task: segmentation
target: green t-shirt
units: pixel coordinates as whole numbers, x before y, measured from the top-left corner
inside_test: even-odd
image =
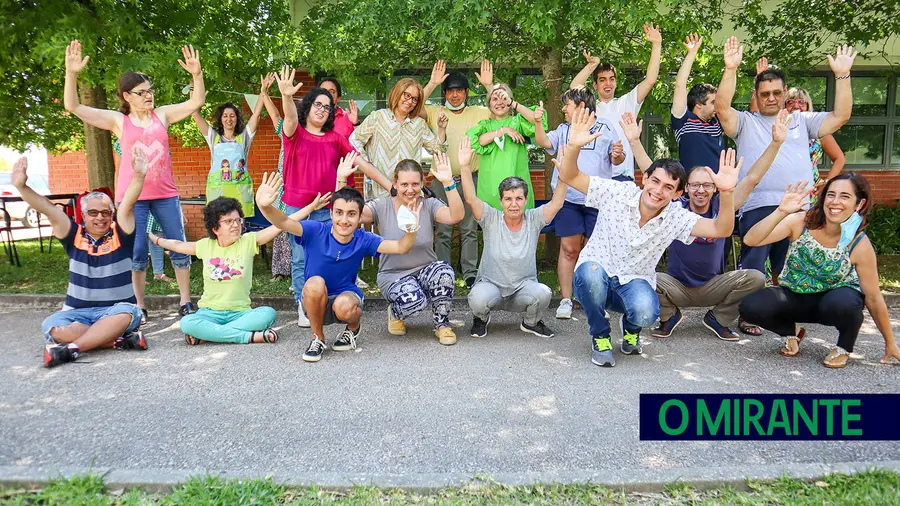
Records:
[[[239,240],[225,248],[219,246],[215,239],[204,238],[196,242],[196,255],[203,263],[203,278],[204,288],[198,307],[224,311],[238,311],[250,309],[250,294],[252,279],[253,260],[258,250],[255,232],[242,234]]]

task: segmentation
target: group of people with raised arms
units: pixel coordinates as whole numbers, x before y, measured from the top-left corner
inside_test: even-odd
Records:
[[[846,366],[863,320],[865,305],[886,342],[882,363],[900,356],[878,280],[874,249],[864,231],[872,205],[871,189],[862,175],[832,171],[814,196],[812,151],[849,119],[852,102],[849,76],[856,52],[845,46],[828,58],[835,80],[835,111],[813,113],[808,95],[788,89],[783,72],[758,64],[753,95],[757,111],[737,111],[730,106],[743,49],[734,36],[725,42],[723,79],[718,88],[706,83],[687,89],[690,67],[703,39],[694,34],[685,38],[686,58],[676,78],[671,120],[682,159],[650,159],[640,141],[642,123],[635,118],[658,78],[662,35],[657,25],[645,24],[644,33],[653,48],[646,78],[624,96],[615,98],[617,69],[584,52],[588,63],[561,98],[565,122],[548,133],[543,104],[528,108],[514,99],[511,87],[493,81],[493,66],[484,60],[476,77],[487,90],[487,107],[468,105],[469,78],[436,62],[427,86],[403,77],[391,89],[387,107],[360,121],[356,103],[340,109],[341,84],[329,77],[294,102],[301,87],[289,66],[261,78],[260,98],[247,124],[234,104],[218,106],[212,125],[198,112],[206,97],[198,51],[186,45],[179,63],[193,78],[189,101],[156,108],[151,77],[133,71],[119,78],[120,111],[93,109],[77,102],[77,74],[88,62],[76,40],[66,48],[65,108],[86,123],[115,133],[122,147],[115,204],[105,193],[89,193],[80,200],[84,220],[79,224],[26,186],[26,161],[16,163],[13,180],[27,202],[47,216],[70,258],[66,306],[43,321],[45,367],[71,362],[93,347],[147,350],[140,324],[148,318],[142,302],[149,243],[171,251],[181,294],[180,323],[186,342],[275,343],[279,339],[272,307],[250,307],[254,257],[261,246],[282,237],[282,255],[288,255],[300,326],[312,329],[302,360],[318,362],[325,352],[357,349],[364,296],[356,278],[364,257],[379,257],[377,284],[388,304],[387,331],[404,336],[410,316],[430,308],[434,335],[442,346],[458,342],[450,318],[456,275],[450,255],[453,225],[460,224],[460,264],[472,315],[471,337],[487,337],[492,311],[519,313],[521,331],[541,337],[555,336],[544,320],[553,291],[537,279],[536,253],[542,229],[552,223],[562,240],[558,270],[562,299],[555,317],[570,319],[575,299],[585,311],[593,364],[616,365],[609,312],[620,313],[621,354],[642,354],[641,331],[659,321],[652,336],[671,337],[687,307],[709,307],[702,324],[725,342],[740,339],[729,326],[737,319],[739,331],[758,336],[760,326],[785,337],[782,356],[797,356],[809,322],[836,327],[840,337],[823,364],[834,369]],[[192,116],[212,151],[203,219],[207,238],[186,242],[168,146],[167,126]],[[246,161],[264,107],[283,141],[278,170],[264,175],[255,192]],[[525,147],[531,141],[554,156],[553,199],[536,209]],[[724,243],[738,225],[743,243],[740,268],[725,273]],[[191,255],[203,263],[203,293],[195,309],[188,292]],[[258,208],[272,225],[259,232],[245,232],[244,221]],[[433,154],[430,187],[420,158],[423,147]],[[344,325],[330,346],[325,342],[324,325]],[[424,99],[440,85],[442,106],[425,106]],[[280,112],[267,93],[276,82],[284,105]],[[366,175],[363,191],[348,185],[358,169]],[[775,286],[764,289],[766,261],[771,265]],[[784,107],[789,92],[808,101]],[[656,273],[656,265],[668,250],[666,273]],[[484,247],[479,259],[476,222],[482,230]],[[734,138],[738,150],[725,149],[724,135]],[[634,184],[634,165],[642,171],[642,188]],[[163,235],[147,231],[151,214]],[[591,75],[595,93],[584,85]],[[378,234],[360,228],[373,224]]]

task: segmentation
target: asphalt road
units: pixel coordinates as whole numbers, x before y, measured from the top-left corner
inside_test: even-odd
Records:
[[[279,313],[282,338],[277,345],[185,345],[173,315],[148,324],[149,352],[101,351],[86,354],[79,362],[47,370],[42,367],[39,325],[46,312],[7,310],[0,318],[0,466],[45,467],[66,466],[288,474],[299,473],[419,475],[433,473],[550,473],[591,470],[635,470],[900,460],[900,442],[640,442],[638,436],[638,394],[655,392],[704,393],[900,393],[900,366],[877,365],[884,343],[869,319],[864,325],[853,360],[845,370],[829,370],[820,365],[836,335],[835,330],[812,326],[798,358],[786,359],[777,354],[779,343],[773,334],[732,344],[720,341],[700,325],[701,312],[689,311],[673,337],[663,340],[644,337],[644,356],[618,356],[615,369],[592,366],[582,313],[569,321],[548,321],[558,336],[545,340],[518,331],[518,321],[510,315],[495,315],[486,339],[467,338],[470,318],[460,310],[452,313],[462,335],[456,347],[439,346],[424,316],[412,319],[407,337],[389,337],[383,311],[365,313],[360,349],[346,353],[328,352],[320,363],[306,364],[299,358],[309,339],[309,330],[299,331],[291,314]],[[334,325],[326,330],[329,344],[341,329]],[[894,309],[895,332],[900,330],[900,311]]]

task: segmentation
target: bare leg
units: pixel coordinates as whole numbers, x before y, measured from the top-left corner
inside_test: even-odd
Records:
[[[146,279],[146,271],[133,271],[132,273],[133,287],[137,306],[143,309],[145,307],[144,302]],[[178,270],[176,268],[176,275]]]
[[[180,305],[183,305],[191,301],[190,296],[190,267],[186,268],[180,268],[174,269],[179,290],[180,298]]]
[[[123,335],[131,322],[131,314],[117,314],[102,318],[90,327],[79,323],[75,323],[62,327],[53,328],[50,333],[54,340],[60,343],[75,343],[82,352],[101,347],[109,347],[113,345],[116,339]]]
[[[572,299],[572,283],[574,275],[574,268],[581,250],[583,239],[583,235],[577,235],[561,238],[557,270],[560,286],[561,298]]]
[[[354,294],[346,293],[341,293],[335,300],[333,304],[333,308],[335,315],[338,319],[347,323],[347,327],[355,333],[359,330],[361,317],[361,309],[358,298]]]
[[[324,279],[320,276],[313,276],[306,280],[302,292],[302,302],[306,315],[310,322],[310,327],[314,338],[324,342],[324,331],[323,326],[325,310],[328,298],[327,289]]]

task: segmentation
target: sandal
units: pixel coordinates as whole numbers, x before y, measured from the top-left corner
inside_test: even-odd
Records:
[[[739,318],[738,322],[739,329],[742,333],[753,336],[762,336],[762,330],[759,326],[746,322],[743,318]]]
[[[188,345],[195,346],[201,344],[205,342],[193,336],[186,334],[183,336],[185,337],[185,341]]]
[[[785,339],[784,345],[779,352],[782,356],[789,357],[793,357],[799,354],[800,350],[799,346],[805,336],[806,331],[804,327],[799,327],[795,336],[786,336]]]
[[[261,342],[273,344],[277,343],[279,337],[277,332],[272,328],[268,328],[261,332],[263,341]],[[251,339],[251,343],[260,343],[260,341],[255,341],[255,334]]]
[[[837,369],[845,367],[850,357],[850,353],[836,345],[825,359],[823,363],[825,367],[830,368]]]

